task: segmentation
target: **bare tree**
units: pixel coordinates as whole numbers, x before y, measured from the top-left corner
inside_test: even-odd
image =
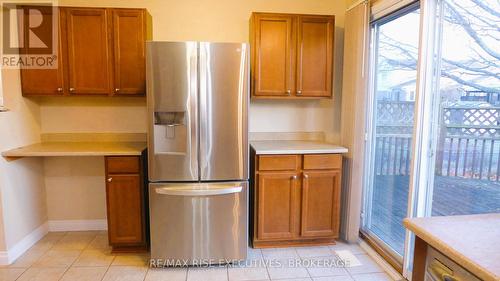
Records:
[[[475,90],[490,93],[500,93],[500,1],[473,0],[443,0],[442,7],[442,16],[443,24],[449,28],[456,28],[463,37],[459,40],[464,44],[456,47],[466,51],[463,58],[448,58],[446,52],[442,52],[441,63],[441,76],[454,82],[455,86],[467,90]],[[381,32],[379,43],[379,52],[381,59],[378,67],[378,71],[416,70],[417,65],[418,51],[417,47],[403,43]],[[409,81],[402,81],[397,87],[413,82],[413,78]]]

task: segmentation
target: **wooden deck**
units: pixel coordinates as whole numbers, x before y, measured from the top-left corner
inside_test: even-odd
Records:
[[[500,183],[494,181],[437,176],[435,179],[435,185],[432,212],[433,216],[490,213],[500,213]],[[404,243],[405,233],[402,221],[407,212],[408,190],[408,176],[392,176],[376,176],[374,190],[372,222],[371,231],[401,254],[403,249]]]

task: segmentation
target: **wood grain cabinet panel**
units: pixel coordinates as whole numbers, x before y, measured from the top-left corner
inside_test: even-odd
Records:
[[[147,215],[147,190],[144,184],[144,176],[141,163],[143,159],[137,156],[109,156],[105,158],[106,168],[106,190],[108,233],[109,243],[112,247],[114,252],[131,252],[147,250],[148,246]]]
[[[304,155],[303,160],[303,169],[306,170],[317,169],[315,170],[322,169],[320,170],[327,169],[342,169],[342,156],[334,154],[312,154],[310,155]]]
[[[255,170],[250,180],[251,184],[251,227],[252,242],[254,247],[275,247],[295,245],[317,245],[334,244],[339,235],[342,162],[342,156],[337,154],[278,155],[255,155],[255,151],[251,149],[252,155],[251,167]]]
[[[120,174],[140,174],[140,158],[133,156],[106,156],[106,162],[107,172],[111,174],[115,173]]]
[[[53,40],[53,30],[52,21],[57,22],[57,32],[61,33],[60,26],[61,27],[58,10],[51,7],[31,6],[22,6],[24,15],[22,24],[25,31],[30,30],[29,21],[29,14],[30,9],[34,9],[40,11],[45,18],[37,29],[36,35],[45,43],[50,44],[49,47],[57,49],[57,65],[53,68],[36,69],[28,68],[21,68],[20,72],[21,76],[22,93],[26,96],[30,96],[63,95],[65,91],[64,78],[64,73],[65,67],[63,63],[61,40],[61,35],[55,40]],[[20,54],[24,55],[39,54],[38,48],[29,48],[29,33],[24,31],[24,36],[19,50]],[[57,46],[52,46],[53,41],[57,42]]]
[[[108,230],[111,245],[132,244],[139,244],[143,241],[142,224],[142,210],[141,201],[137,198],[141,198],[140,175],[109,175],[107,184],[108,206]]]
[[[302,196],[301,221],[301,236],[306,237],[328,237],[337,238],[339,232],[340,200],[341,176],[339,171],[309,171],[303,173]]]
[[[335,25],[334,16],[266,13],[253,13],[250,22],[250,35],[252,63],[251,75],[252,81],[251,86],[252,98],[277,98],[292,99],[315,98],[332,98],[332,83],[334,43],[334,29]]]
[[[298,21],[297,65],[297,95],[307,97],[329,97],[332,93],[332,79],[334,31],[334,18],[321,16],[299,16]]]
[[[146,88],[145,65],[146,17],[145,10],[129,9],[113,9],[112,13],[114,57],[114,89],[115,95],[145,95]]]
[[[297,193],[297,173],[259,173],[258,178],[257,200],[258,216],[257,235],[259,239],[287,239],[295,237],[296,218],[295,211],[299,205]]]
[[[293,16],[283,15],[254,14],[254,16],[251,24],[254,29],[254,38],[251,40],[256,43],[252,47],[254,58],[252,65],[252,82],[254,90],[253,92],[254,96],[289,96],[294,90],[295,79],[294,66],[294,59],[295,55],[294,50],[295,43],[294,30],[294,20]]]
[[[21,69],[23,96],[58,95],[96,95],[145,96],[145,42],[148,36],[147,24],[148,16],[146,9],[107,8],[57,7],[58,15],[52,15],[52,9],[36,7],[52,17],[58,16],[59,31],[58,36],[58,67],[54,69]],[[51,24],[42,24],[40,36],[52,36],[48,29]],[[20,53],[34,53],[37,49],[21,48]],[[47,19],[42,23],[51,23]],[[24,25],[28,24],[26,19]],[[23,29],[28,30],[27,26]]]
[[[298,165],[298,155],[263,155],[259,157],[258,168],[261,171],[269,171],[292,170],[296,170]]]
[[[112,70],[110,48],[110,39],[111,37],[109,33],[107,11],[103,8],[65,8],[67,15],[67,34],[69,73],[69,88],[70,94],[77,95],[106,95],[112,92]]]

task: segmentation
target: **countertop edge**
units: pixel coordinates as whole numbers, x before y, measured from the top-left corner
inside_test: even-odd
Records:
[[[348,153],[348,148],[335,144],[322,141],[292,140],[294,141],[288,140],[279,141],[275,140],[259,140],[257,141],[250,141],[250,147],[254,150],[256,155],[269,155],[292,154],[343,154]]]
[[[414,234],[426,242],[426,243],[442,253],[481,279],[488,281],[495,281],[500,280],[500,276],[498,276],[482,267],[457,251],[443,241],[437,238],[433,235],[429,233],[422,228],[412,222],[410,218],[406,218],[402,221],[406,228],[415,233]]]
[[[344,148],[341,148],[337,149],[303,149],[289,150],[285,149],[281,150],[255,150],[256,155],[270,155],[291,154],[343,154],[348,152],[348,150]]]
[[[34,157],[53,157],[76,156],[140,156],[143,150],[147,148],[147,142],[126,142],[118,141],[116,142],[66,142],[45,142],[35,143],[7,150],[0,153],[1,157],[11,158]],[[47,148],[40,148],[45,144],[50,146]],[[88,143],[96,146],[94,147],[87,147]],[[81,148],[78,148],[78,145],[85,145]]]
[[[143,153],[139,152],[83,152],[44,152],[22,153],[17,153],[6,151],[8,152],[0,154],[3,157],[63,157],[68,156],[66,157],[77,156],[139,156]]]

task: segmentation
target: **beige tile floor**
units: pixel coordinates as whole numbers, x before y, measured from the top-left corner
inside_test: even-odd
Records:
[[[51,281],[55,280],[74,281],[183,281],[238,281],[249,280],[342,281],[383,281],[392,280],[359,246],[340,243],[333,246],[275,249],[249,249],[249,260],[254,261],[253,266],[239,265],[220,266],[207,268],[174,268],[156,269],[148,267],[149,258],[148,254],[112,254],[108,245],[106,232],[51,232],[42,239],[11,265],[0,267],[0,281]],[[317,261],[335,259],[335,250],[350,250],[363,265],[349,268],[335,267],[325,267],[318,263],[300,264],[293,266],[289,266],[289,261]]]

